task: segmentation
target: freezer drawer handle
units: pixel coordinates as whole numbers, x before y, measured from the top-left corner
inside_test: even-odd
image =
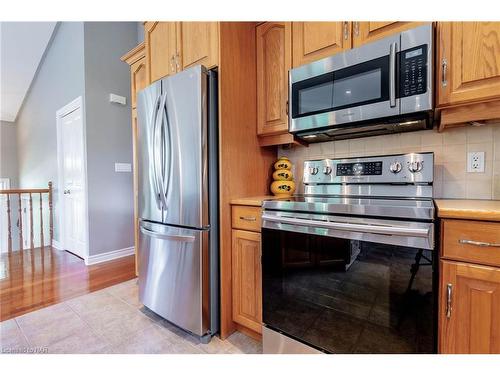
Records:
[[[319,221],[304,219],[282,217],[278,217],[264,214],[261,219],[274,222],[297,225],[324,228],[336,230],[342,230],[360,232],[365,232],[377,234],[405,236],[428,237],[429,233],[429,228],[409,228],[405,227],[374,225],[366,224],[344,223],[323,221]]]
[[[174,235],[169,235],[152,231],[143,227],[140,227],[141,232],[146,235],[154,238],[183,242],[192,242],[196,241],[194,236]]]

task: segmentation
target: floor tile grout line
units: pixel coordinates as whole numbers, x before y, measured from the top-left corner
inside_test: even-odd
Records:
[[[33,345],[29,339],[28,338],[24,331],[17,320],[17,318],[14,318],[16,325],[24,338],[25,338],[26,342],[30,348],[33,346]]]
[[[107,345],[104,347],[112,347],[116,346],[114,343],[110,342],[102,335],[95,329],[89,324],[89,322],[74,309],[69,305],[67,305],[83,322],[90,330],[92,333],[96,335],[99,339],[103,340],[103,343]],[[67,300],[66,302],[62,302],[66,304]]]

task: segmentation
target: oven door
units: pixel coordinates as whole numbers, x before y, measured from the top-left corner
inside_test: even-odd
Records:
[[[313,129],[379,118],[399,115],[400,111],[399,105],[400,101],[397,95],[397,80],[398,56],[400,41],[399,34],[391,37],[291,70],[290,75],[291,116],[290,127],[290,132],[300,132]]]
[[[435,314],[435,285],[437,257],[431,247],[419,240],[433,241],[433,224],[360,219],[301,214],[302,218],[280,217],[279,213],[265,212],[263,216],[262,244],[263,300],[263,322],[268,329],[328,353],[436,353]]]

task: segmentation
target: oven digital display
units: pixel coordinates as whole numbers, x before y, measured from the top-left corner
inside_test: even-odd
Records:
[[[336,173],[337,176],[349,176],[372,175],[382,175],[382,164],[381,160],[376,162],[347,163],[337,164],[337,168]]]

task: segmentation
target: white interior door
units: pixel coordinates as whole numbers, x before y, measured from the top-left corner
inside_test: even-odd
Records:
[[[85,185],[84,148],[82,110],[79,106],[78,108],[68,113],[62,117],[60,130],[61,134],[60,141],[61,141],[63,205],[63,248],[85,259],[86,243],[86,234]]]

